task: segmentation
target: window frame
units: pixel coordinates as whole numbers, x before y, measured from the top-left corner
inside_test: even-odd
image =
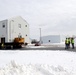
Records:
[[[21,24],[18,24],[18,27],[21,28]]]
[[[2,24],[2,28],[5,28],[5,24],[3,22]]]

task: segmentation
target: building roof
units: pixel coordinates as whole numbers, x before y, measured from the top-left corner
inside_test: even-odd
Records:
[[[25,19],[24,19],[20,16],[15,16],[17,17],[13,17],[6,19],[0,21],[2,21],[9,20],[17,18],[21,18],[22,19],[29,25]]]

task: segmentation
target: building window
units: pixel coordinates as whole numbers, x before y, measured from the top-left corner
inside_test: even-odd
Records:
[[[24,26],[27,27],[27,25]]]
[[[22,38],[21,34],[20,36],[17,37]]]
[[[48,42],[51,42],[51,40],[48,40]]]
[[[5,28],[5,24],[3,22],[2,27]]]
[[[22,38],[21,32],[20,34],[19,32],[18,38]]]
[[[20,27],[18,28],[21,28],[21,24],[17,25]]]
[[[6,25],[1,26],[4,28],[5,26]]]

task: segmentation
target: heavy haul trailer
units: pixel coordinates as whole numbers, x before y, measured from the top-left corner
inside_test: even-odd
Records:
[[[24,43],[24,38],[20,38],[19,37],[15,38],[13,42],[5,42],[5,38],[1,38],[0,48],[2,49],[11,48],[22,48],[22,45],[27,45],[27,43]]]
[[[23,44],[26,45],[29,43],[29,25],[28,24],[23,18],[19,16],[20,17],[16,17],[14,18],[8,19],[1,21],[0,22],[0,48],[5,47],[9,47],[7,46],[12,47],[14,47],[12,48],[17,47],[22,47]]]

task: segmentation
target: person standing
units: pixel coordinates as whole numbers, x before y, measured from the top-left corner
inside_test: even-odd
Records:
[[[71,41],[72,49],[74,49],[74,38],[71,38]]]
[[[65,43],[65,49],[68,49],[69,47],[69,43],[68,38],[66,38]]]
[[[68,41],[68,48],[70,48],[70,44],[71,40],[69,36]]]

